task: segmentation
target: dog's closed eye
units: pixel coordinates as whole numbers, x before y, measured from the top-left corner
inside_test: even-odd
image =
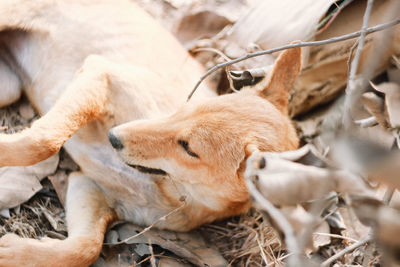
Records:
[[[182,146],[189,155],[196,158],[200,158],[199,157],[197,154],[190,150],[188,142],[184,140],[178,140],[178,144]]]

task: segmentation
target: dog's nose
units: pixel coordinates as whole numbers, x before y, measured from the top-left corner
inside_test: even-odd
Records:
[[[120,139],[115,136],[112,131],[111,129],[108,133],[108,137],[111,144],[116,150],[121,150],[123,147],[123,145]]]

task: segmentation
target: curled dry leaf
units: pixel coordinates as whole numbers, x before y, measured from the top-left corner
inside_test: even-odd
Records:
[[[42,179],[55,172],[58,164],[59,159],[57,155],[53,156],[46,160],[34,165],[25,167],[6,167],[0,168],[0,210],[8,208],[14,207],[26,201],[42,188],[40,182]]]
[[[57,172],[53,175],[49,175],[49,177],[48,177],[51,182],[53,186],[62,205],[65,206],[66,197],[68,184],[68,176],[65,170],[57,170]]]
[[[398,238],[400,235],[400,211],[394,208],[385,205],[380,201],[366,197],[362,196],[352,197],[351,201],[351,205],[357,216],[363,224],[375,227],[375,233],[379,241],[383,244],[387,246],[396,247],[400,247],[400,239]]]
[[[380,241],[386,245],[400,247],[400,239],[398,238],[400,235],[400,213],[398,210],[385,206],[383,206],[378,210],[377,217],[378,220],[377,235]]]
[[[361,100],[365,107],[371,115],[373,115],[378,123],[380,125],[385,129],[389,128],[390,126],[387,117],[387,112],[385,108],[385,106],[384,99],[372,92],[368,92],[363,94]]]
[[[399,180],[400,166],[399,164],[400,160],[400,153],[396,151],[376,162],[374,162],[368,166],[368,173],[373,180],[384,183],[393,188],[400,189],[400,178]]]
[[[230,86],[233,90],[237,90],[238,91],[247,86],[257,86],[260,82],[268,77],[267,75],[271,68],[269,65],[268,67],[252,69],[241,71],[228,71],[227,76]],[[264,81],[261,88],[263,88],[265,85],[267,81]]]
[[[343,170],[331,170],[312,166],[308,166],[288,160],[286,159],[295,159],[299,151],[282,152],[282,157],[277,153],[257,153],[252,155],[248,160],[246,172],[252,176],[258,177],[256,183],[260,191],[268,200],[277,205],[294,205],[321,198],[331,191],[353,194],[372,194],[364,182],[362,178],[350,172]],[[265,162],[260,165],[260,161]],[[305,152],[300,150],[303,154]]]
[[[318,228],[314,231],[313,235],[312,240],[314,251],[318,250],[320,247],[328,245],[331,243],[330,231],[329,224],[325,221],[323,221]]]
[[[382,145],[374,142],[376,140],[371,140],[372,136],[367,139],[363,139],[353,136],[346,136],[346,135],[336,139],[332,144],[332,147],[330,157],[337,165],[344,169],[357,173],[368,174],[368,169],[373,165],[380,162],[391,154],[389,148]]]
[[[351,171],[364,174],[370,179],[377,182],[382,182],[392,188],[400,189],[400,181],[397,176],[400,172],[400,168],[399,164],[400,160],[400,151],[393,151],[367,140],[359,139],[352,137],[337,139],[333,144],[331,158],[341,167]]]
[[[400,127],[400,86],[395,83],[391,83],[387,82],[389,83],[382,83],[378,85],[373,85],[372,83],[373,88],[378,91],[385,94],[385,106],[387,111],[388,119],[392,128],[395,128]]]

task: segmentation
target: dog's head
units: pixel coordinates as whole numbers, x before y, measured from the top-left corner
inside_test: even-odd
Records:
[[[287,114],[288,92],[300,70],[301,58],[301,52],[300,48],[284,51],[277,60],[269,77],[265,79],[263,88],[259,90],[253,89],[244,89],[238,93],[221,96],[194,103],[190,102],[183,105],[177,112],[170,116],[162,119],[133,121],[114,128],[109,133],[111,143],[126,163],[140,171],[165,176],[165,181],[171,181],[160,188],[169,199],[177,201],[180,197],[178,188],[192,197],[196,207],[206,210],[203,222],[240,213],[249,207],[249,197],[243,175],[245,167],[245,162],[252,149],[257,149],[261,151],[282,151],[296,149],[298,145],[298,138]],[[198,208],[198,214],[202,214]]]

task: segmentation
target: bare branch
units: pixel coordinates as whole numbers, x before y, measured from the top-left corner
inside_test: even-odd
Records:
[[[251,196],[254,198],[277,224],[285,235],[286,244],[290,254],[291,252],[293,256],[290,256],[288,262],[288,266],[291,267],[295,266],[300,262],[299,258],[300,252],[295,235],[293,228],[283,214],[276,208],[275,208],[273,204],[265,198],[263,196],[258,190],[255,186],[252,181],[253,176],[250,171],[247,170],[245,173],[246,183]],[[251,158],[249,158],[247,163],[251,163]]]
[[[356,243],[359,241],[349,237],[336,234],[323,233],[315,232],[314,231],[313,235],[327,236],[329,237],[345,240]]]
[[[331,263],[340,258],[346,254],[353,251],[354,250],[359,247],[362,246],[371,241],[371,237],[369,236],[349,246],[342,250],[338,253],[334,255],[326,260],[321,264],[321,267],[326,267],[330,265]]]
[[[224,53],[220,50],[215,48],[207,47],[199,47],[201,48],[197,48],[191,51],[194,53],[203,52],[210,52],[214,53],[218,55],[226,61],[233,60]]]
[[[187,199],[182,199],[182,205],[178,207],[166,214],[154,221],[152,224],[145,228],[140,232],[121,241],[113,243],[104,243],[104,245],[118,245],[126,243],[129,241],[134,239],[148,231],[154,227],[158,222],[166,220],[169,216],[177,212],[187,205],[186,200]]]
[[[353,53],[355,49],[358,45],[359,39],[357,39],[354,43],[350,49],[349,56],[347,62],[348,69],[349,73],[351,69],[351,62],[353,58]]]
[[[361,31],[355,56],[351,64],[350,72],[348,78],[347,86],[345,91],[346,95],[344,105],[343,123],[346,129],[350,126],[351,122],[351,113],[350,115],[351,107],[353,102],[354,92],[356,89],[356,83],[355,78],[362,50],[364,46],[365,38],[367,34],[367,30],[369,18],[371,13],[374,0],[368,0],[366,10],[364,14],[363,23]]]
[[[328,44],[342,41],[355,38],[361,36],[361,31],[357,31],[352,33],[324,40],[319,41],[303,42],[299,42],[294,44],[290,44],[275,48],[256,52],[247,54],[243,56],[233,60],[216,65],[210,69],[203,75],[202,75],[189,95],[187,100],[188,102],[202,82],[204,80],[211,74],[221,68],[232,65],[239,62],[255,57],[273,53],[276,52],[292,48],[301,47],[316,46]],[[396,19],[390,22],[377,25],[366,29],[365,32],[366,35],[379,31],[383,30],[396,25],[400,23],[400,19]]]

